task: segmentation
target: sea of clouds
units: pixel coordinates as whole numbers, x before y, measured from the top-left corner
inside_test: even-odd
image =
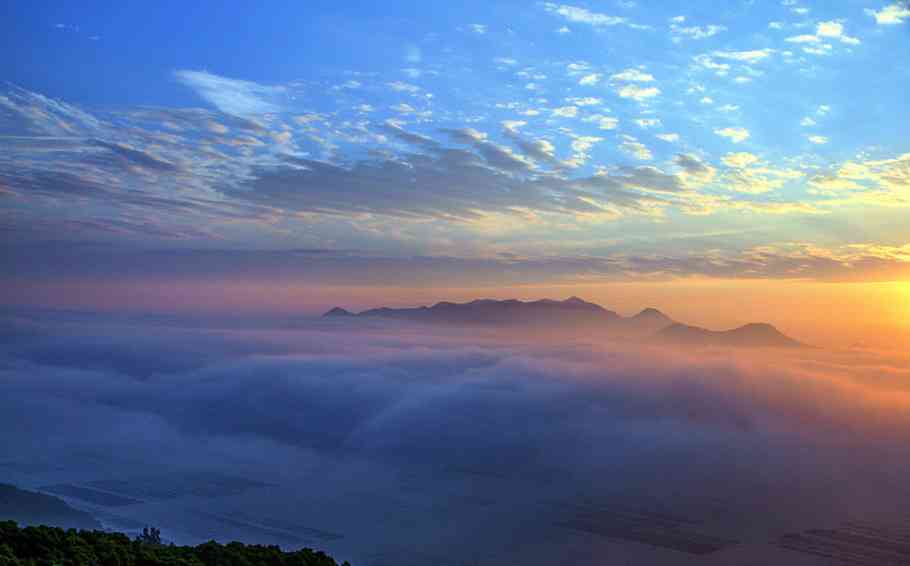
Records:
[[[905,525],[910,499],[910,356],[897,352],[803,350],[795,352],[673,351],[592,336],[535,335],[357,320],[238,321],[6,311],[0,323],[0,480],[65,495],[72,504],[91,511],[109,527],[130,530],[145,524],[159,525],[167,539],[190,544],[213,538],[321,548],[354,564],[603,564],[769,563],[815,564],[813,556],[781,549],[776,543],[784,533],[837,526],[853,519]],[[726,541],[723,548],[704,557],[656,543],[666,520],[685,535]]]

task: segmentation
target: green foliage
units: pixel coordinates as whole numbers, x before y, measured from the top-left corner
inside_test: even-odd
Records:
[[[286,553],[276,546],[250,545],[234,542],[224,545],[211,541],[194,547],[157,544],[150,544],[147,539],[132,540],[124,534],[41,526],[20,528],[14,521],[1,521],[0,526],[0,566],[338,566],[334,559],[323,553],[307,549]]]

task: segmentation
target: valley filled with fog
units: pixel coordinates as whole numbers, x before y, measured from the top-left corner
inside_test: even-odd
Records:
[[[621,564],[764,563],[768,560],[816,564],[822,557],[785,548],[786,536],[812,529],[839,529],[859,521],[868,529],[906,530],[910,493],[905,480],[910,469],[910,368],[906,354],[860,351],[795,350],[672,350],[604,337],[426,325],[400,321],[315,319],[249,322],[12,311],[3,316],[0,367],[0,476],[6,482],[56,495],[96,517],[105,527],[133,532],[145,525],[158,525],[165,540],[193,544],[213,538],[322,549],[354,564],[600,564],[611,558]]]

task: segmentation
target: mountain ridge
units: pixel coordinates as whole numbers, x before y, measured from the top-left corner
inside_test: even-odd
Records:
[[[431,323],[505,326],[539,324],[551,327],[593,327],[619,337],[632,338],[648,338],[657,343],[692,346],[779,347],[796,347],[804,345],[787,336],[769,323],[753,322],[728,330],[711,330],[678,322],[656,308],[648,307],[631,316],[625,317],[594,303],[572,296],[565,300],[543,299],[528,301],[513,299],[478,299],[462,303],[440,301],[430,306],[405,307],[401,308],[381,307],[355,312],[337,306],[322,314],[326,318],[381,318]]]
[[[659,331],[655,336],[657,340],[677,345],[749,346],[754,347],[782,347],[791,348],[805,345],[785,335],[772,325],[767,323],[748,323],[732,329],[717,331],[680,323],[675,323]]]

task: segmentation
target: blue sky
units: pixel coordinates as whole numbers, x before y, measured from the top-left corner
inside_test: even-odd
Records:
[[[277,2],[257,7],[217,3],[9,3],[1,25],[0,77],[6,81],[0,103],[0,216],[12,262],[90,245],[119,250],[178,250],[183,254],[315,250],[345,277],[366,267],[390,283],[425,268],[485,279],[488,271],[511,270],[528,280],[648,279],[657,277],[906,278],[910,261],[910,229],[904,220],[910,200],[907,87],[910,83],[908,7],[888,1],[784,2],[508,2],[410,3]],[[101,277],[79,261],[71,261],[75,275]],[[262,259],[237,260],[239,272]],[[310,273],[315,262],[309,258],[298,269]]]

